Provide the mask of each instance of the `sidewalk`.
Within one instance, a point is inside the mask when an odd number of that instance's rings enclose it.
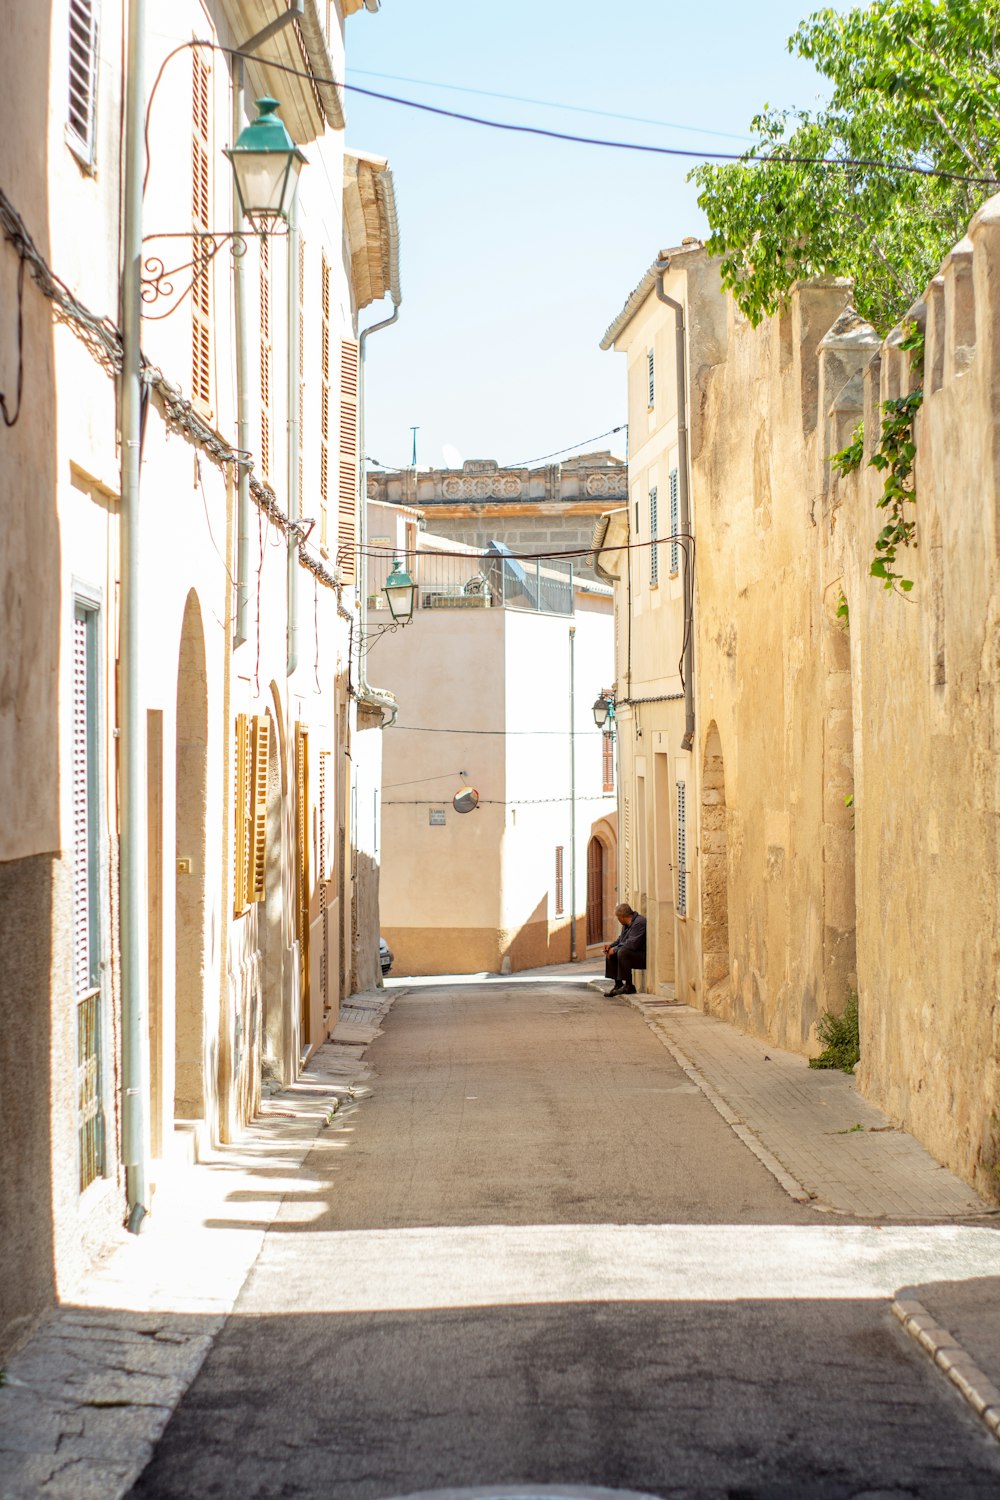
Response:
[[[961,1222],[990,1219],[997,1224],[997,1276],[957,1282],[939,1281],[898,1289],[892,1303],[894,1315],[1000,1439],[1000,1212],[932,1158],[917,1141],[860,1096],[854,1078],[836,1070],[811,1070],[804,1058],[747,1036],[727,1023],[672,1001],[638,994],[629,999],[671,1055],[737,1134],[793,1198],[826,1213],[870,1219]],[[604,991],[605,985],[591,979],[591,987]]]
[[[211,1151],[203,1162],[179,1168],[159,1183],[150,1215],[140,1236],[127,1236],[72,1290],[5,1370],[0,1396],[0,1500],[116,1500],[131,1488],[180,1399],[194,1379],[260,1251],[264,1234],[292,1189],[308,1215],[306,1156],[320,1131],[350,1128],[351,1117],[372,1090],[363,1057],[394,997],[392,993],[357,995],[342,1010],[332,1040],[320,1048],[297,1083],[263,1100],[261,1114],[237,1144]]]

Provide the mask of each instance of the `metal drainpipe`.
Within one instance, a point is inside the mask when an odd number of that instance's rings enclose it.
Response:
[[[301,520],[302,498],[299,489],[299,466],[300,438],[298,408],[298,353],[298,321],[299,289],[298,261],[299,239],[297,196],[292,203],[289,217],[287,279],[287,349],[286,372],[287,436],[287,487],[290,520]],[[287,539],[287,584],[286,675],[291,678],[298,666],[298,549],[301,532],[298,527],[289,527]]]
[[[384,727],[391,727],[398,712],[398,705],[392,696],[371,687],[367,680],[364,647],[367,630],[367,559],[365,554],[367,539],[367,488],[365,450],[365,365],[367,340],[374,333],[394,324],[399,317],[399,304],[395,303],[391,316],[363,330],[359,336],[359,409],[358,414],[360,457],[359,468],[359,548],[357,583],[360,623],[359,638],[358,699],[390,711],[390,717]]]
[[[234,645],[238,647],[248,640],[250,529],[249,449],[250,445],[250,408],[248,382],[248,341],[245,254],[234,254],[234,319],[237,447],[238,451],[237,561]],[[233,60],[233,103],[232,136],[235,143],[243,126],[245,112],[244,99],[244,67],[242,58],[236,56]],[[234,179],[232,211],[234,231],[245,234],[247,226],[242,214]]]
[[[686,345],[685,311],[681,303],[667,295],[664,289],[664,277],[670,266],[669,258],[663,257],[656,261],[656,293],[659,300],[672,309],[675,315],[675,345],[678,423],[678,466],[681,533],[688,539],[691,535],[691,525],[688,456]],[[695,722],[694,699],[694,649],[693,612],[694,582],[692,566],[689,560],[685,566],[684,627],[687,638],[684,653],[685,733],[681,742],[683,749],[690,750],[694,742]]]
[[[575,962],[577,958],[576,911],[576,787],[575,764],[575,641],[576,625],[569,627],[569,705],[570,727],[570,856],[570,961]]]
[[[125,146],[123,176],[123,257],[121,286],[123,343],[121,383],[120,630],[121,705],[120,818],[120,932],[122,999],[122,1151],[126,1174],[127,1228],[136,1234],[149,1207],[147,1161],[149,1136],[148,991],[144,947],[146,870],[145,777],[144,737],[141,731],[139,524],[140,452],[142,395],[140,266],[141,262],[145,39],[145,0],[131,0],[129,15],[125,85]]]

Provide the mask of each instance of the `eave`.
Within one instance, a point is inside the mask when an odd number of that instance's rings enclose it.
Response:
[[[401,302],[399,267],[399,230],[392,174],[385,159],[358,152],[346,152],[344,160],[344,220],[350,259],[350,272],[356,310],[360,310],[388,295],[396,306]]]

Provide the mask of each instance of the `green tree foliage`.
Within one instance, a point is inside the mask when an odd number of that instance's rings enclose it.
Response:
[[[790,52],[811,60],[833,86],[828,106],[807,115],[766,108],[752,123],[758,139],[740,163],[701,166],[693,172],[711,228],[708,249],[722,257],[723,281],[754,324],[777,310],[795,281],[819,275],[841,275],[853,279],[856,309],[883,334],[894,325],[927,284],[983,199],[1000,188],[1000,0],[878,0],[841,16],[827,7],[803,22],[788,43]],[[926,176],[902,167],[929,169],[954,176]],[[832,158],[837,165],[821,165],[815,158]]]

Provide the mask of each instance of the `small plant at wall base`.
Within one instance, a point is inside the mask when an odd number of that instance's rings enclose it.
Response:
[[[818,1037],[824,1044],[824,1050],[818,1057],[810,1059],[809,1067],[820,1069],[838,1069],[851,1074],[860,1058],[858,995],[851,991],[843,1011],[839,1016],[827,1011],[819,1020],[817,1026]]]

